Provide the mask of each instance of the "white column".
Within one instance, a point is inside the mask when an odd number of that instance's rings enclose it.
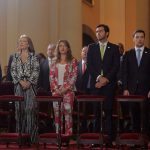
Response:
[[[5,0],[0,0],[0,62],[2,70],[3,72],[4,66],[6,64],[7,54],[6,56],[7,52],[6,42],[7,44],[6,40],[7,36],[6,38],[7,27],[6,22],[7,24],[7,19],[6,21],[7,16],[6,11],[7,11],[6,7],[7,9],[7,1]]]

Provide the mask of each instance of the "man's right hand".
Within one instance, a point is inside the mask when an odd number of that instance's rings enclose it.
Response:
[[[130,94],[128,90],[124,90],[123,93],[124,96],[129,96]]]

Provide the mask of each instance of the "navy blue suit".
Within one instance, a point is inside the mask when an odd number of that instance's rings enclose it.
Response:
[[[132,49],[126,52],[123,58],[122,71],[122,72],[123,78],[122,76],[123,82],[123,90],[128,90],[131,95],[142,95],[146,97],[147,97],[148,93],[150,90],[150,49],[145,47],[143,53],[140,63],[140,65],[138,66],[135,49]],[[138,130],[140,130],[140,108],[139,104],[137,104],[133,103],[132,105],[131,103],[131,108],[133,120],[133,129]],[[145,100],[144,119],[144,130],[146,131],[148,127],[147,128],[148,122],[147,124],[148,116],[148,108],[149,104],[148,100]]]
[[[116,76],[119,69],[120,59],[119,49],[118,46],[109,42],[107,44],[103,58],[103,61],[101,58],[100,48],[99,43],[96,43],[89,45],[89,48],[87,58],[87,65],[89,73],[91,76],[91,84],[92,94],[98,95],[102,95],[106,96],[106,98],[104,102],[104,106],[105,118],[106,118],[105,123],[105,132],[110,135],[110,139],[112,135],[112,106],[115,92],[116,84]],[[103,70],[103,76],[107,78],[109,81],[109,83],[105,86],[101,87],[100,89],[96,88],[95,89],[96,79],[101,73],[101,70]],[[94,108],[96,119],[98,123],[95,123],[95,127],[94,128],[97,133],[99,129],[99,113],[100,107],[96,102],[94,105]]]

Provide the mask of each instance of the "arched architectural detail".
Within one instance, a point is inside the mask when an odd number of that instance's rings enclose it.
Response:
[[[95,32],[87,25],[83,24],[82,27],[82,45],[84,46],[94,42],[96,39]]]

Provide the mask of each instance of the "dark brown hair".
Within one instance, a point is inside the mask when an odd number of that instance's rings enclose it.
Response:
[[[67,62],[71,62],[73,58],[71,48],[69,42],[66,40],[59,40],[59,41],[56,47],[56,58],[57,56],[56,62],[60,62],[61,58],[61,55],[59,51],[59,45],[60,43],[64,43],[65,45],[65,47],[66,45],[68,49],[66,59]]]

